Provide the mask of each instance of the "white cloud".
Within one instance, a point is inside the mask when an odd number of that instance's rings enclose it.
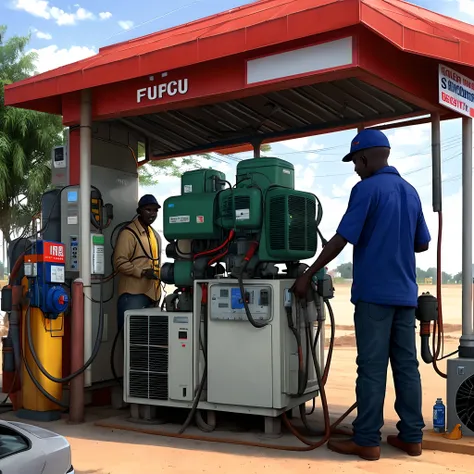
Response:
[[[428,124],[423,124],[423,125],[400,128],[395,129],[386,133],[387,136],[393,149],[397,150],[401,146],[420,146],[420,144],[425,144],[430,138],[431,130],[431,126]]]
[[[112,13],[110,12],[100,12],[99,15],[100,19],[105,20],[110,19],[112,17]]]
[[[91,12],[77,5],[75,7],[77,11],[70,13],[50,4],[49,1],[43,0],[14,0],[14,8],[27,12],[34,16],[48,20],[53,20],[58,26],[71,25],[75,25],[78,21],[91,20],[95,20],[95,15]]]
[[[459,9],[460,12],[463,13],[467,14],[471,16],[474,16],[474,0],[457,0]]]
[[[299,152],[304,151],[310,149],[310,143],[312,139],[312,137],[305,137],[301,138],[293,139],[282,142],[284,146]]]
[[[40,73],[48,71],[86,58],[94,55],[97,53],[94,49],[84,46],[74,46],[67,48],[60,49],[57,45],[51,45],[47,47],[38,49],[33,49],[30,51],[36,53],[38,57],[36,65],[36,69]]]
[[[41,39],[50,40],[52,39],[52,35],[48,33],[39,31],[36,31],[35,34],[37,38]]]
[[[118,23],[121,28],[125,30],[129,30],[130,29],[134,26],[134,22],[129,20],[125,20],[127,21],[119,21]]]
[[[43,32],[39,30],[36,28],[31,28],[31,34],[33,34],[39,39],[51,40],[52,39],[52,35],[46,32]]]

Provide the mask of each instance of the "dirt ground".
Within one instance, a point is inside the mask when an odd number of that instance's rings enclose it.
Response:
[[[143,474],[169,473],[250,474],[270,472],[274,474],[282,473],[289,474],[307,472],[364,473],[404,474],[411,473],[439,474],[449,472],[472,473],[472,460],[470,456],[427,451],[419,458],[410,458],[383,444],[382,449],[382,459],[377,462],[368,462],[339,456],[329,451],[325,447],[306,453],[295,453],[174,439],[95,427],[93,423],[97,416],[91,414],[89,422],[79,426],[72,426],[60,421],[46,426],[64,435],[70,440],[73,452],[73,461],[77,474],[128,474],[134,470]],[[336,285],[336,297],[333,302],[338,328],[338,336],[331,373],[327,388],[329,402],[334,417],[341,414],[354,402],[355,356],[352,317],[353,309],[349,302],[350,287],[346,285]],[[446,343],[446,354],[455,349],[460,335],[461,313],[461,287],[448,285],[444,290],[444,312],[449,331]],[[445,381],[436,375],[431,367],[420,363],[423,383],[425,424],[431,429],[432,407],[437,397],[445,397]],[[393,408],[394,396],[392,380],[389,374],[385,408],[386,424],[384,434],[393,433],[396,416]],[[435,287],[421,287],[420,290],[435,293]],[[439,365],[445,371],[445,362]]]

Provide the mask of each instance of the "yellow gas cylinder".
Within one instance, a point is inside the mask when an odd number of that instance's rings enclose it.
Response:
[[[63,392],[61,383],[54,382],[42,373],[30,350],[31,344],[39,361],[47,373],[56,378],[62,378],[62,339],[64,335],[64,315],[60,314],[56,319],[47,319],[39,308],[31,307],[26,304],[22,312],[22,402],[23,408],[17,412],[18,417],[41,421],[52,421],[61,418],[61,407],[45,396],[39,386],[54,399],[61,400]],[[28,341],[28,325],[30,325],[31,342]],[[27,282],[24,283],[25,294],[27,287]]]

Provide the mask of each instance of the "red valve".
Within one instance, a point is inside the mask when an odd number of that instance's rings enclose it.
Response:
[[[64,305],[65,301],[64,295],[60,295],[58,299],[59,305]]]

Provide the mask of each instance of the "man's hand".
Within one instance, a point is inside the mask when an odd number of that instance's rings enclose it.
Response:
[[[305,300],[307,299],[308,291],[310,287],[311,281],[311,277],[309,271],[299,276],[296,280],[294,284],[291,289],[295,296],[301,299]]]
[[[142,277],[144,277],[150,280],[156,280],[160,279],[158,277],[152,268],[147,268],[149,269],[144,269],[142,272]]]

